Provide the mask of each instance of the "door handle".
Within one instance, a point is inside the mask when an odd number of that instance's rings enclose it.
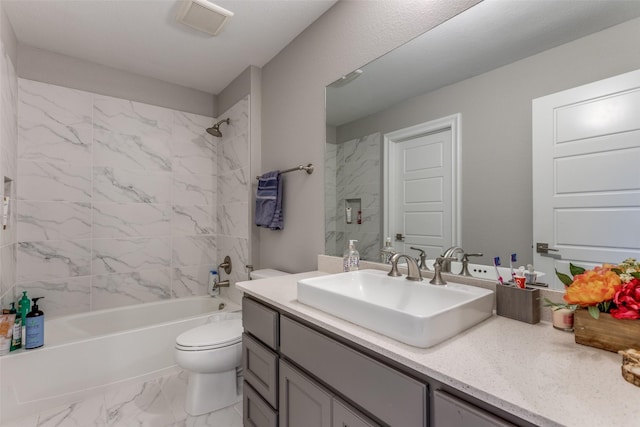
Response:
[[[550,248],[549,247],[548,243],[536,243],[536,252],[540,254],[547,254],[550,252],[559,252],[559,250],[558,249]]]
[[[399,233],[398,232],[395,236],[395,240],[398,241],[404,241],[405,238],[403,234]]]

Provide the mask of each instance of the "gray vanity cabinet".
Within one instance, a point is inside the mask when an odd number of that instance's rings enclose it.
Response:
[[[466,396],[432,379],[397,366],[375,353],[360,349],[355,345],[319,328],[315,327],[252,299],[245,297],[243,301],[243,367],[244,377],[243,416],[244,426],[263,427],[505,427],[532,425],[481,401]],[[493,414],[501,414],[506,420]]]
[[[279,313],[255,301],[243,298],[243,325],[245,333],[243,335],[243,374],[244,378],[243,393],[243,423],[245,427],[278,427],[278,371]]]

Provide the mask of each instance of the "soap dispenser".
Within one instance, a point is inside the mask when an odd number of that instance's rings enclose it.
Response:
[[[37,297],[32,299],[33,304],[32,309],[26,317],[26,325],[25,348],[28,349],[32,349],[42,347],[44,343],[44,313],[39,308],[37,304],[38,300],[45,297]]]
[[[343,260],[343,272],[353,271],[357,271],[359,268],[359,259],[360,261],[359,253],[355,247],[355,243],[358,240],[349,240],[349,245],[347,249],[344,253]]]
[[[15,302],[11,302],[11,308],[9,312],[11,314],[16,314],[16,315],[13,327],[12,339],[10,349],[12,351],[22,348],[22,320],[21,316],[17,312],[15,306]]]
[[[390,236],[385,239],[385,243],[382,249],[381,250],[381,262],[386,264],[390,264],[390,260],[391,258],[396,252],[392,245]]]

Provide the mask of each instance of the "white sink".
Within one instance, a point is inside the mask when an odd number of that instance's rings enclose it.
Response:
[[[498,281],[494,265],[490,265],[492,266],[469,263],[468,268],[471,275],[476,278]],[[509,267],[500,267],[499,265],[498,269],[501,276],[505,282],[511,281],[511,273]],[[456,261],[451,261],[451,270],[452,274],[459,274],[462,270],[462,262]],[[540,271],[535,271],[537,274],[537,282],[541,282],[544,283],[544,279],[545,273]],[[432,271],[435,260],[427,260],[426,264]]]
[[[493,307],[494,297],[493,291],[461,284],[449,283],[444,286],[430,285],[427,280],[420,282],[409,281],[404,277],[389,277],[385,271],[373,270],[356,271],[300,280],[297,284],[298,301],[410,345],[423,348],[431,347],[457,334],[491,316]]]

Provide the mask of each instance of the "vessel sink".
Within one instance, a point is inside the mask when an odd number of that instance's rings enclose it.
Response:
[[[457,334],[491,316],[494,303],[493,291],[476,287],[453,283],[442,286],[431,285],[427,280],[416,282],[406,280],[405,276],[399,277],[389,277],[385,271],[373,270],[355,271],[299,280],[297,283],[298,301],[338,317],[410,345],[422,348],[427,348],[437,344]]]

